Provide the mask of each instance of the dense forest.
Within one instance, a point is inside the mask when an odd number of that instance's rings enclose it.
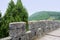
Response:
[[[29,17],[29,21],[32,20],[60,20],[60,12],[50,11],[39,11],[41,12],[37,12],[33,14]]]
[[[14,22],[18,22],[22,21],[26,22],[26,26],[27,24],[26,29],[28,27],[27,23],[28,25],[28,15],[27,11],[22,4],[21,0],[17,0],[17,1],[16,5],[13,0],[10,0],[8,7],[6,10],[5,15],[2,17],[1,13],[2,14],[0,11],[0,38],[6,37],[9,36],[9,30],[8,32],[9,28],[9,23]]]

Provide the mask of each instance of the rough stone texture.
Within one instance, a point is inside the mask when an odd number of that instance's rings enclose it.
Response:
[[[50,32],[59,28],[60,26],[60,22],[59,21],[47,20],[42,20],[38,21],[30,21],[28,22],[29,26],[29,31],[26,32],[26,28],[24,27],[26,27],[26,23],[24,22],[14,22],[9,24],[9,34],[12,40],[32,40],[36,38],[36,37],[40,37],[39,38]]]
[[[60,28],[58,29],[48,33],[43,37],[41,38],[36,39],[38,40],[60,40]]]
[[[32,35],[31,31],[27,31],[26,34],[26,36],[27,40],[31,40],[32,36]]]
[[[38,28],[37,32],[37,36],[39,39],[42,35],[42,29],[40,28]]]
[[[26,28],[24,27],[26,27],[26,23],[24,22],[15,22],[17,23],[13,22],[15,23],[10,23],[9,26],[9,34],[12,38],[12,40],[19,40],[19,39],[23,40],[22,37],[24,38],[25,32],[26,32]]]
[[[31,32],[36,32],[37,33],[38,28],[41,28],[42,30],[42,35],[45,35],[47,33],[57,29],[58,27],[59,29],[60,23],[59,21],[49,20],[43,20],[41,21],[30,21],[29,24],[29,30],[33,31]],[[37,34],[36,33],[36,35],[37,35]]]

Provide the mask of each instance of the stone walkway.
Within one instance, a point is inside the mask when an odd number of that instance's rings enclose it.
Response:
[[[60,40],[60,28],[47,34],[43,37],[36,40]]]

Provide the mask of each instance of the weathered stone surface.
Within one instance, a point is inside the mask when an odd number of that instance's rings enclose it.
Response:
[[[37,33],[37,37],[41,37],[42,35],[42,29],[40,28],[38,28],[36,35]]]
[[[18,22],[10,23],[9,26],[9,34],[12,38],[12,40],[31,40],[36,37],[40,37],[51,31],[55,30],[60,27],[60,22],[49,20],[44,20],[40,21],[32,21],[28,22],[29,26],[29,30],[30,31],[26,32],[26,28],[24,27],[26,27],[26,23],[24,22]]]
[[[25,26],[26,28],[26,23],[24,22],[19,23],[21,22],[14,23],[16,22],[12,23],[10,23],[9,26],[10,30],[9,28],[9,34],[12,38],[14,40],[18,40],[18,37],[25,34],[26,30]]]
[[[27,40],[32,40],[32,35],[31,31],[27,31],[26,34],[26,36]]]

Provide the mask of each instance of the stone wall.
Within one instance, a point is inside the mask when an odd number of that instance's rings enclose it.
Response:
[[[58,21],[57,21],[49,20],[51,21],[47,20],[41,20],[39,21],[30,21],[28,22],[29,26],[29,31],[26,31],[26,27],[25,29],[26,25],[26,23],[24,22],[14,22],[9,24],[9,34],[11,38],[10,40],[33,40],[39,37],[39,38],[43,36],[47,33],[57,29],[60,27],[60,22]]]
[[[42,36],[49,32],[53,31],[54,30],[55,30],[60,27],[60,22],[59,21],[55,21],[49,20],[51,21],[47,20],[43,20],[39,21],[30,21],[29,24],[29,30],[32,30],[30,31],[37,33],[35,34],[41,36],[38,34],[38,30],[41,29],[40,33],[41,33]]]

